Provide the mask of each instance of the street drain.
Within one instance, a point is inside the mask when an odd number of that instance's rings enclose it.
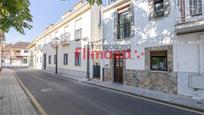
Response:
[[[49,92],[53,90],[50,88],[45,88],[47,89],[42,89],[41,92]]]

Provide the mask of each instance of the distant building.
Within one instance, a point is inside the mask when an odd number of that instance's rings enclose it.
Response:
[[[28,48],[27,48],[29,44],[28,42],[16,42],[16,43],[12,45],[10,49],[11,61],[11,66],[18,67],[28,67],[29,65],[28,59],[30,54]]]
[[[2,50],[2,65],[3,67],[7,67],[11,65],[11,57],[10,52],[11,54],[11,49],[12,45],[11,44],[7,44],[5,43]]]
[[[2,53],[3,41],[5,41],[5,37],[4,32],[0,30],[0,71],[2,67],[2,59],[1,56],[2,58]]]

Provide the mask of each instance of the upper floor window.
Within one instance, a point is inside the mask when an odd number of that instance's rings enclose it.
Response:
[[[119,18],[119,35],[118,39],[126,38],[130,37],[131,22],[130,16],[129,7],[124,10],[120,12],[122,13],[119,12],[118,16]]]
[[[170,5],[171,7],[170,2],[170,0],[149,0],[149,5],[150,15],[150,19],[154,19],[162,17],[165,17],[169,15],[171,10]]]
[[[82,35],[82,19],[81,18],[75,21],[75,40],[77,40],[81,39]]]
[[[202,0],[190,0],[190,14],[191,16],[202,15]]]
[[[132,38],[134,35],[134,8],[131,4],[130,6],[128,6],[124,8],[117,10],[117,12],[115,12],[114,19],[115,20],[114,23],[114,33],[115,39],[121,39]]]
[[[163,17],[164,15],[164,0],[154,0],[154,8],[155,18]]]
[[[106,0],[108,1],[108,5],[109,5],[117,1],[118,0]]]

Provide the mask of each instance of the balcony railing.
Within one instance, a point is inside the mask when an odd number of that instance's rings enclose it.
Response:
[[[177,20],[177,25],[189,23],[193,22],[200,21],[204,20],[204,15],[201,14],[204,14],[204,13],[200,13],[198,14],[192,15],[188,15],[183,17],[179,17]]]
[[[60,44],[64,45],[68,45],[70,42],[70,38],[71,34],[68,32],[65,33],[60,36]]]
[[[81,39],[82,37],[82,28],[81,28],[77,30],[75,30],[75,40],[77,41]]]
[[[204,22],[204,15],[201,14],[204,14],[204,13],[198,13],[200,14],[195,15],[197,14],[193,15],[188,15],[181,17],[180,16],[177,20],[176,27],[176,31],[177,35],[180,34],[182,34],[191,33],[204,31],[204,26],[203,28]]]

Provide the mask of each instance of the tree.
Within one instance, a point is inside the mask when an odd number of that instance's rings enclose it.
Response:
[[[87,0],[91,6],[92,5],[96,2],[99,6],[100,5],[102,4],[102,0]]]
[[[30,4],[29,0],[0,0],[0,30],[2,30],[4,32],[8,32],[11,27],[15,28],[16,30],[22,34],[26,34],[24,33],[24,29],[30,29],[33,27],[29,24],[32,22],[32,17],[30,13],[30,9],[29,8]]]

